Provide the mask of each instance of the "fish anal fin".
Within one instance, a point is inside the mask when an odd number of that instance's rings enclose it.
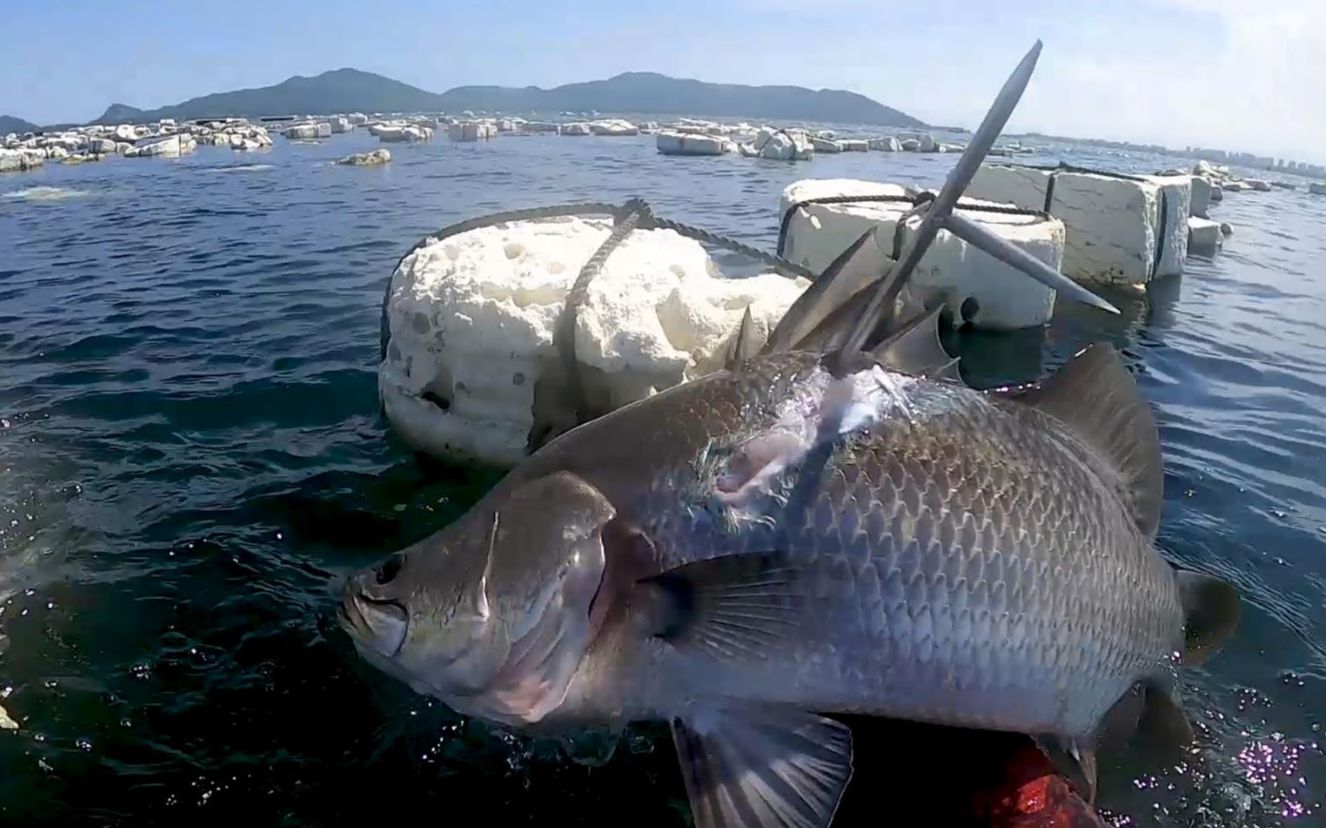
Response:
[[[1138,726],[1138,733],[1149,745],[1167,750],[1185,747],[1194,741],[1194,732],[1186,714],[1170,689],[1157,684],[1146,686],[1146,701]]]
[[[740,708],[693,711],[693,716],[673,718],[672,731],[696,828],[762,828],[766,826],[786,826],[790,828],[828,828],[852,774],[852,743],[850,730],[839,722],[796,709],[745,704]]]
[[[1120,750],[1136,741],[1145,747],[1168,752],[1191,744],[1195,735],[1186,715],[1175,696],[1168,680],[1149,679],[1134,684],[1110,709],[1095,730],[1095,744],[1102,750]]]
[[[1038,387],[1018,395],[1017,399],[1063,422],[1083,441],[1106,459],[1118,474],[1133,519],[1147,538],[1154,539],[1159,524],[1163,497],[1163,472],[1159,436],[1151,409],[1141,396],[1134,380],[1113,348],[1107,344],[1095,344],[1080,352],[1055,375]]]
[[[1218,652],[1237,627],[1241,612],[1241,602],[1237,590],[1226,582],[1212,576],[1190,571],[1175,571],[1175,578],[1185,618],[1185,645],[1181,661],[1188,666],[1200,664]]]
[[[1098,770],[1094,738],[1067,739],[1056,735],[1044,735],[1036,739],[1037,744],[1058,770],[1061,776],[1090,804],[1094,803],[1097,784]]]
[[[640,581],[642,586],[660,591],[662,608],[654,632],[679,649],[723,660],[765,658],[777,642],[795,629],[803,613],[806,595],[803,565],[786,554],[774,552],[732,555],[691,563]]]

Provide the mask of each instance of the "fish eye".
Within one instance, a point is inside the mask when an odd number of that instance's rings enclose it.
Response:
[[[395,554],[385,560],[377,570],[375,576],[375,581],[377,585],[387,585],[396,578],[399,573],[403,563],[403,556],[399,554]]]

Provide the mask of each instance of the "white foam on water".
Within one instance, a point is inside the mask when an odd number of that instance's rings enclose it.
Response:
[[[2,197],[7,200],[40,201],[53,201],[84,197],[90,195],[89,191],[49,186],[37,186],[4,193]]]
[[[252,172],[263,171],[276,168],[274,164],[252,163],[250,164],[245,164],[222,166],[210,168],[215,171],[220,172]]]

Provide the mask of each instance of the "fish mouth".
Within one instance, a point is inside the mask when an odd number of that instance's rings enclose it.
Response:
[[[395,657],[401,650],[405,641],[409,623],[408,613],[403,604],[396,600],[369,597],[361,590],[358,578],[351,578],[345,583],[337,614],[340,625],[359,647],[366,647],[376,654],[389,658]]]

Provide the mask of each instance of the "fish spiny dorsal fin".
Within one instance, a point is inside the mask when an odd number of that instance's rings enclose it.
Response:
[[[903,324],[898,331],[872,349],[871,353],[884,367],[903,373],[934,378],[961,378],[956,373],[956,361],[944,350],[939,333],[939,319],[945,305],[941,303]]]
[[[725,360],[725,368],[732,369],[758,354],[760,344],[749,305],[745,310],[738,329],[728,347]]]
[[[829,264],[824,271],[787,310],[767,339],[761,352],[765,354],[781,352],[801,347],[795,343],[803,342],[814,329],[821,326],[825,318],[855,299],[855,292],[861,288],[862,274],[861,268],[853,264],[858,257],[872,255],[878,258],[884,256],[876,245],[871,245],[874,235],[874,228],[861,235]]]
[[[1135,523],[1148,538],[1154,539],[1159,524],[1163,495],[1163,470],[1158,432],[1151,410],[1115,350],[1107,344],[1095,344],[1079,353],[1054,376],[1038,387],[1020,394],[1015,398],[1065,423],[1086,443],[1104,456],[1118,473]]]

